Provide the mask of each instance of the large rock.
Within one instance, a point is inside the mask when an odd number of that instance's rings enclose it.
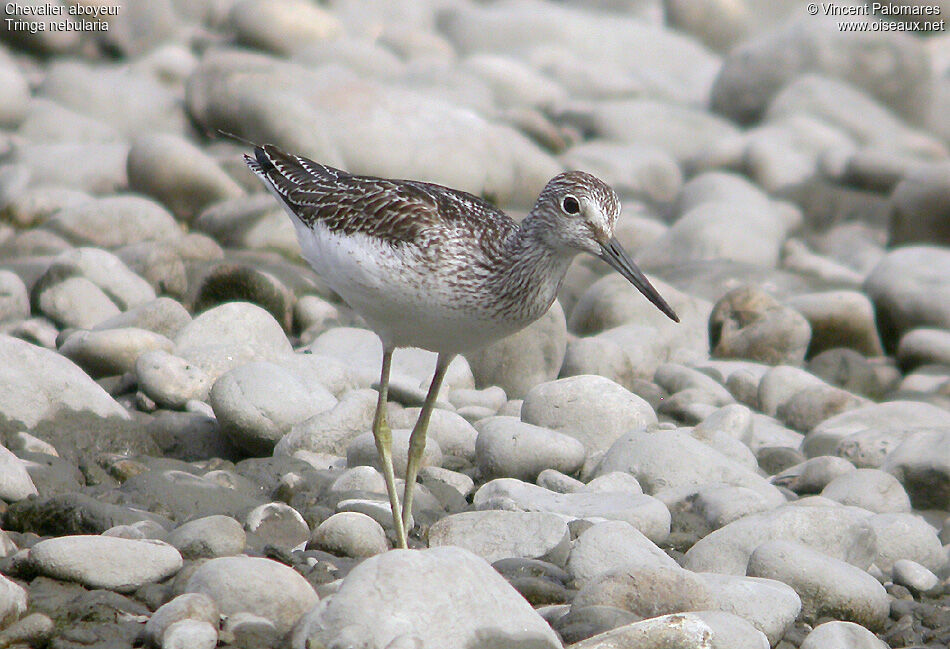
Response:
[[[244,193],[241,187],[217,166],[216,162],[200,149],[183,138],[172,134],[152,133],[138,137],[133,143],[128,157],[128,175],[131,189],[151,196],[164,204],[178,218],[190,220],[207,205],[222,200],[239,197]]]
[[[215,601],[221,613],[229,616],[242,611],[252,612],[272,622],[280,635],[286,634],[301,616],[317,604],[319,598],[311,585],[297,572],[288,566],[269,559],[243,556],[214,558],[200,565],[189,578],[185,589],[186,593],[203,593]]]
[[[366,559],[349,573],[328,603],[312,610],[293,632],[292,646],[296,649],[312,646],[328,646],[340,641],[370,649],[385,649],[389,647],[458,647],[493,646],[515,649],[560,649],[561,645],[552,629],[509,584],[482,559],[461,548],[447,547],[418,551],[397,550]]]
[[[49,219],[43,226],[76,244],[110,248],[146,241],[158,241],[180,236],[181,232],[172,215],[156,202],[139,196],[128,195],[108,197],[85,202],[63,208]]]
[[[464,548],[492,563],[501,559],[512,558],[538,559],[563,566],[570,552],[570,532],[562,518],[554,514],[538,512],[518,512],[490,510],[454,514],[443,518],[429,528],[428,537],[430,547],[453,546]]]
[[[683,432],[657,431],[652,433],[630,432],[620,437],[606,453],[597,471],[599,476],[615,471],[622,471],[633,475],[643,487],[645,492],[654,494],[667,490],[697,489],[701,486],[714,483],[751,488],[775,506],[785,502],[784,496],[751,468],[721,453],[712,447]]]
[[[843,506],[805,506],[790,504],[770,511],[749,515],[712,532],[696,543],[686,554],[684,565],[688,570],[745,575],[749,557],[760,544],[772,540],[794,541],[835,558],[846,561],[863,569],[870,565],[875,556],[874,535],[865,523],[873,515],[865,509]]]
[[[623,521],[634,527],[654,543],[663,542],[670,534],[670,513],[664,504],[656,498],[627,490],[617,491],[590,491],[570,493],[557,493],[541,487],[512,479],[497,479],[483,485],[475,494],[473,502],[478,509],[500,509],[520,511],[549,512],[566,517],[570,520],[581,519]]]
[[[784,582],[794,588],[802,599],[802,614],[805,620],[814,620],[824,616],[852,621],[872,629],[882,629],[889,611],[888,595],[881,584],[866,572],[844,561],[829,556],[797,543],[782,541],[771,541],[759,545],[749,558],[748,576],[773,579]]]
[[[620,521],[607,521],[595,524],[579,535],[571,551],[567,567],[578,585],[582,587],[604,572],[630,565],[638,565],[678,567],[675,561],[665,553],[638,530],[627,523]]]
[[[497,385],[504,389],[509,398],[522,398],[534,385],[556,379],[565,355],[567,340],[566,318],[559,302],[555,301],[550,310],[538,320],[521,331],[494,343],[483,349],[466,355],[478,387]]]
[[[0,392],[0,413],[7,420],[29,429],[36,427],[42,421],[52,419],[65,413],[85,411],[102,418],[113,417],[128,421],[130,415],[81,369],[61,355],[8,336],[0,335],[0,381],[6,388]]]
[[[218,306],[203,313],[183,327],[175,338],[176,354],[197,365],[215,379],[234,367],[253,361],[270,361],[291,354],[293,350],[282,328],[268,312],[252,303],[234,302]]]
[[[716,304],[710,316],[710,343],[713,355],[725,358],[741,358],[754,360],[773,365],[784,364],[800,365],[804,360],[812,332],[808,321],[794,309],[783,306],[759,288],[752,286],[746,286],[729,292]]]
[[[310,417],[333,408],[338,401],[325,389],[311,390],[289,371],[273,363],[259,362],[240,366],[224,374],[215,382],[210,394],[210,402],[223,431],[235,445],[251,454],[268,454],[272,452],[275,444],[296,424]]]
[[[182,566],[182,557],[175,548],[161,541],[128,539],[101,535],[67,536],[44,540],[31,547],[29,556],[32,567],[42,574],[59,579],[76,581],[90,588],[99,588],[121,591],[132,591],[147,583],[160,581],[176,573]]]
[[[838,28],[838,18],[820,16],[795,21],[761,35],[733,49],[725,59],[713,87],[711,101],[714,110],[740,122],[752,122],[760,117],[776,93],[792,79],[805,72],[816,72],[841,79],[868,91],[900,114],[912,118],[919,117],[929,91],[929,77],[928,58],[923,44],[911,36],[894,31],[858,30],[843,32]],[[848,17],[857,21],[861,17]]]
[[[657,423],[656,415],[647,402],[607,378],[590,375],[582,375],[541,384],[533,388],[525,397],[521,413],[522,420],[527,423],[552,429],[574,437],[584,444],[589,453],[604,451],[623,433],[630,430],[644,430]]]
[[[864,289],[874,303],[878,325],[885,348],[891,353],[895,350],[900,337],[909,330],[920,327],[930,327],[950,329],[950,250],[933,246],[913,246],[899,248],[890,252],[874,267],[864,284]]]
[[[568,435],[522,422],[517,417],[490,417],[477,422],[478,435],[475,448],[478,467],[484,479],[501,478],[514,478],[533,482],[544,469],[554,469],[570,475],[582,467],[587,454],[582,443]]]

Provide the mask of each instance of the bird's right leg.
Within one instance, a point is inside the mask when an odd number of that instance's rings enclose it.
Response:
[[[389,497],[398,547],[404,549],[408,548],[405,530],[403,525],[400,506],[396,489],[392,455],[392,433],[387,420],[386,407],[388,395],[388,386],[392,361],[393,349],[384,346],[378,400],[373,426],[373,433],[384,478]]]

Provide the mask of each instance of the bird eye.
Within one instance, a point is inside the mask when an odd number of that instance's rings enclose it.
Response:
[[[580,207],[578,199],[572,195],[566,195],[562,201],[562,208],[565,213],[573,215],[580,213]]]

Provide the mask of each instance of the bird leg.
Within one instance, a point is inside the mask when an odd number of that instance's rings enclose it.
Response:
[[[403,526],[407,533],[412,528],[412,493],[426,444],[427,429],[431,413],[437,399],[440,388],[448,367],[455,354],[439,353],[434,375],[416,423],[410,436],[403,503],[402,516]]]
[[[386,408],[393,349],[384,347],[377,408],[375,414],[372,429],[389,498],[397,540],[398,548],[408,549],[406,534],[401,518],[398,497],[396,489],[392,455],[392,433],[387,420]]]

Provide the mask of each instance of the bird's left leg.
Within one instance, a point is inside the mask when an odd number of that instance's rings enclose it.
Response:
[[[426,445],[426,434],[432,410],[436,402],[440,388],[449,365],[456,354],[439,353],[434,375],[416,423],[410,435],[404,494],[402,506],[402,522],[407,535],[411,527],[412,521],[412,493]]]

